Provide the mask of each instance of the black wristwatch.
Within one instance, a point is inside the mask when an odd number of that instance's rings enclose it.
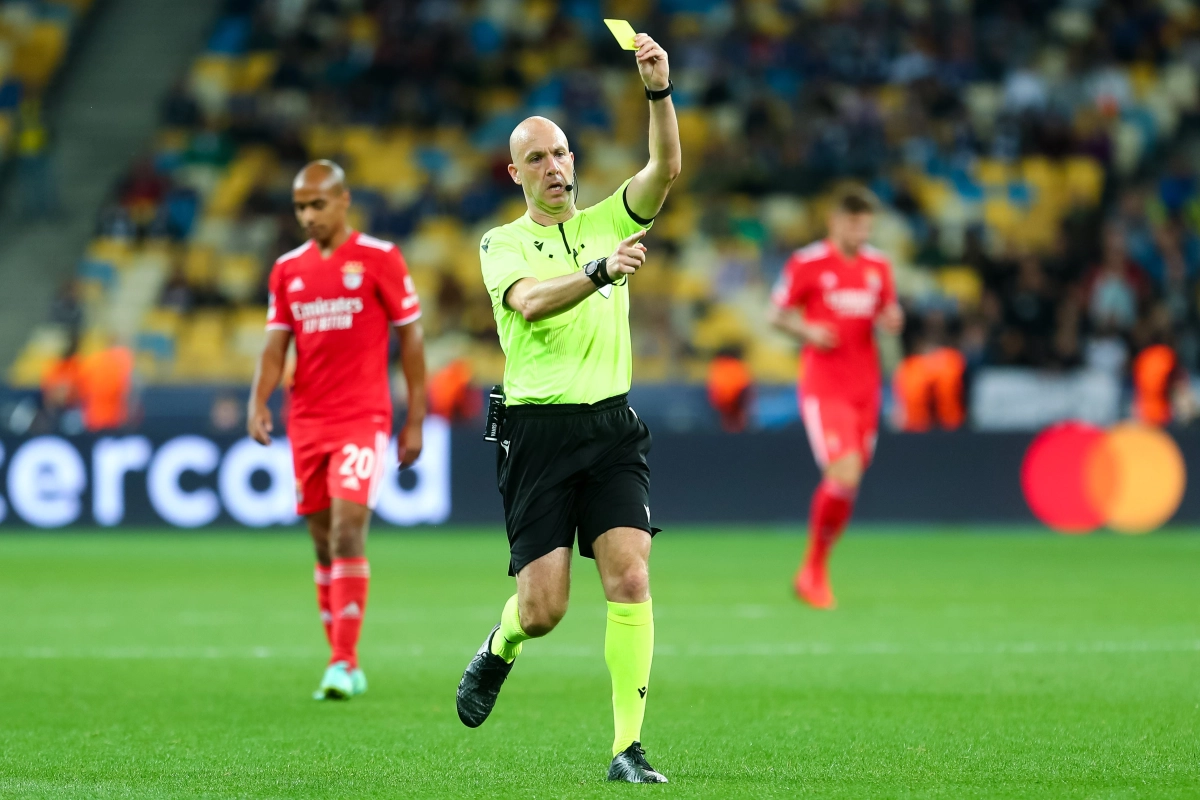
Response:
[[[613,284],[606,267],[607,258],[603,257],[586,263],[582,268],[584,274],[598,287],[602,287]]]
[[[660,100],[669,97],[673,91],[673,83],[669,78],[667,87],[661,90],[652,90],[648,87],[645,87],[645,93],[648,100],[653,101]]]

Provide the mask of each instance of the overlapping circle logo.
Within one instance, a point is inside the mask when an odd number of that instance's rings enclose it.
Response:
[[[1104,525],[1120,533],[1135,534],[1147,533],[1161,526],[1173,516],[1182,501],[1187,476],[1182,455],[1174,440],[1162,430],[1134,422],[1121,423],[1107,430],[1086,423],[1066,422],[1047,428],[1030,443],[1021,467],[1021,482],[1025,498],[1033,514],[1050,528],[1065,534],[1087,534]]]

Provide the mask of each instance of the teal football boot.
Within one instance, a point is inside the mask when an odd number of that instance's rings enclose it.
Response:
[[[368,683],[365,674],[362,669],[357,667],[349,672],[352,683],[352,696],[358,696],[366,693],[368,687]]]
[[[325,672],[319,688],[313,695],[314,699],[321,700],[343,700],[350,699],[355,693],[355,684],[347,663],[342,660],[329,665]],[[362,684],[365,692],[365,677]]]

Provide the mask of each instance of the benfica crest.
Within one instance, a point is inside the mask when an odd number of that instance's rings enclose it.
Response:
[[[362,286],[363,278],[364,268],[361,262],[348,262],[342,267],[343,283],[346,289],[353,290],[357,289]]]

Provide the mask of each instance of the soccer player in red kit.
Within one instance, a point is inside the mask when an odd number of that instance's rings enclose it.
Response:
[[[812,498],[808,551],[794,582],[796,595],[816,608],[832,608],[835,603],[827,572],[828,555],[850,519],[862,475],[873,455],[878,427],[882,380],[874,333],[876,323],[890,333],[899,333],[905,319],[896,298],[890,264],[883,254],[867,245],[877,199],[864,187],[848,186],[839,192],[828,220],[828,238],[796,251],[784,267],[767,312],[771,324],[799,340],[803,346],[799,392],[801,414],[813,452],[824,475]]]
[[[263,445],[269,444],[273,424],[267,401],[280,382],[290,341],[295,340],[296,362],[288,424],[296,481],[298,514],[305,516],[316,551],[315,577],[320,613],[333,654],[315,698],[346,699],[366,691],[366,679],[357,662],[357,644],[366,606],[369,568],[364,549],[370,517],[383,479],[393,416],[388,369],[390,329],[398,328],[401,362],[408,389],[408,416],[398,443],[400,469],[412,465],[420,455],[426,403],[424,346],[418,298],[401,253],[395,245],[352,230],[345,221],[351,198],[340,167],[325,160],[306,165],[293,182],[293,200],[296,216],[310,238],[305,244],[277,259],[270,276],[267,339],[252,385],[247,424],[250,436]]]

